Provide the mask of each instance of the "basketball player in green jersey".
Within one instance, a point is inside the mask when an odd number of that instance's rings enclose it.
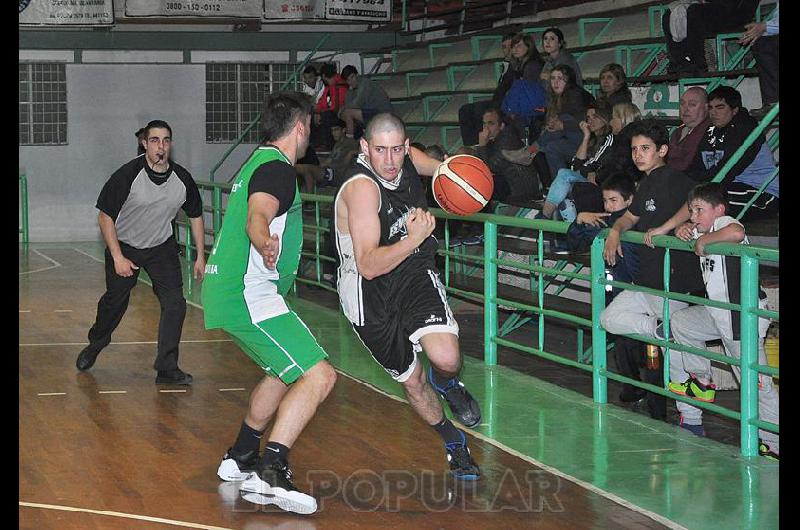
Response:
[[[294,91],[268,95],[262,115],[264,142],[250,157],[234,180],[223,224],[208,260],[202,294],[206,328],[221,328],[231,335],[235,343],[267,373],[251,394],[249,409],[234,445],[225,453],[217,475],[225,481],[243,481],[241,488],[244,499],[259,504],[274,504],[285,510],[301,513],[313,513],[317,508],[316,500],[293,486],[287,453],[335,384],[336,375],[323,350],[302,321],[286,304],[283,297],[289,290],[297,274],[302,242],[302,213],[294,163],[305,154],[309,139],[312,104],[310,97]],[[275,420],[262,453],[259,457],[260,439],[273,415]]]

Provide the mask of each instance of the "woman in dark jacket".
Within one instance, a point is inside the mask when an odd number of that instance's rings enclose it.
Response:
[[[545,126],[536,143],[539,152],[537,157],[541,154],[545,155],[551,176],[557,174],[560,169],[568,167],[580,144],[583,137],[579,124],[585,117],[588,105],[594,101],[593,96],[582,88],[576,85],[575,74],[571,67],[564,65],[558,65],[551,71],[548,95],[549,99],[545,116]]]
[[[606,101],[612,107],[618,103],[631,103],[632,99],[632,95],[627,85],[627,80],[625,72],[622,66],[616,63],[611,63],[604,66],[601,70],[599,75],[600,87],[600,94],[597,98],[598,101]]]

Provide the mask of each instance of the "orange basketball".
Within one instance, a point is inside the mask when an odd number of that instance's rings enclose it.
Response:
[[[469,155],[456,155],[441,163],[434,172],[432,183],[433,195],[440,207],[450,213],[458,215],[469,215],[480,211],[491,198],[493,190],[493,176],[487,165],[479,158]]]

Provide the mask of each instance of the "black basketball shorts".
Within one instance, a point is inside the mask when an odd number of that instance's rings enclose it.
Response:
[[[421,351],[420,338],[430,333],[451,333],[457,336],[459,330],[458,325],[447,302],[446,292],[436,271],[429,269],[421,269],[404,276],[392,286],[392,293],[388,298],[391,302],[390,306],[380,309],[381,318],[366,322],[364,326],[353,325],[354,329],[375,360],[398,382],[405,382],[414,370],[418,361],[417,353]]]

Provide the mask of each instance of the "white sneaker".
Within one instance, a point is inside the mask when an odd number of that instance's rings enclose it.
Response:
[[[241,485],[240,491],[243,498],[249,502],[262,505],[273,504],[284,510],[300,514],[310,514],[317,511],[317,502],[313,497],[298,490],[291,481],[292,474],[286,463],[275,463],[269,468],[252,473]]]

